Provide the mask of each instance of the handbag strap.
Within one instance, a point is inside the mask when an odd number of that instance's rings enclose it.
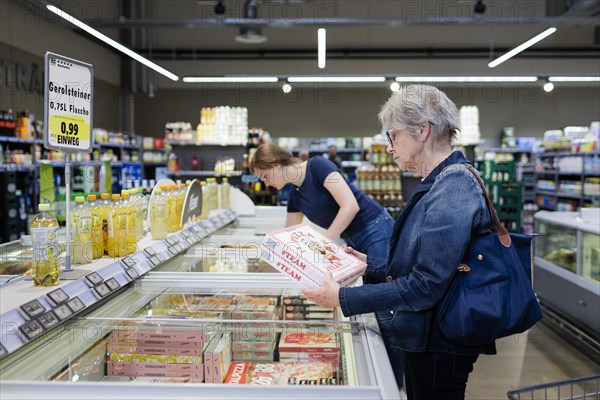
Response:
[[[467,166],[465,166],[468,171],[472,173],[475,177],[481,188],[483,193],[486,200],[487,207],[491,217],[492,221],[492,226],[498,237],[503,246],[507,247],[507,248],[511,246],[512,240],[508,231],[500,221],[496,211],[490,198],[483,182],[480,177],[477,173]],[[444,169],[445,171],[449,166]]]

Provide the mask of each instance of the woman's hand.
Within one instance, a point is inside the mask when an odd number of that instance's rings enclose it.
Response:
[[[356,250],[349,246],[345,246],[344,249],[345,252],[353,255],[361,260],[361,261],[366,262],[367,260],[367,255]]]
[[[340,285],[334,280],[330,271],[327,271],[324,282],[322,287],[317,289],[305,289],[302,291],[305,297],[316,304],[322,307],[331,308],[339,306],[339,293]]]

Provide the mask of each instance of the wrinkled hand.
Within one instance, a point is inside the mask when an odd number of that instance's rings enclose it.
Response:
[[[346,246],[343,248],[345,252],[353,255],[361,260],[361,261],[366,262],[367,260],[367,255],[356,250],[349,246]]]
[[[302,291],[305,297],[316,304],[322,307],[331,308],[336,307],[340,305],[338,296],[339,294],[340,285],[334,280],[330,271],[327,271],[322,288],[315,289],[305,289]]]

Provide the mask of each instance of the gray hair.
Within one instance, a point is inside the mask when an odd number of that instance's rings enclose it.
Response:
[[[418,126],[427,121],[432,124],[431,128],[438,138],[447,136],[451,139],[455,138],[459,123],[458,110],[456,104],[444,93],[432,86],[426,85],[405,85],[392,95],[382,107],[378,117],[385,129],[405,129],[412,134],[416,134]]]

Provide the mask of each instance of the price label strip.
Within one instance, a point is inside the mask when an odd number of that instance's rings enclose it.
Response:
[[[56,325],[60,322],[56,315],[52,311],[48,311],[48,312],[38,317],[38,321],[45,329],[49,329]]]
[[[32,318],[45,312],[46,310],[38,300],[33,300],[20,306],[21,310],[30,318]]]
[[[57,305],[61,304],[69,299],[69,296],[61,289],[57,289],[47,294],[48,297]]]

